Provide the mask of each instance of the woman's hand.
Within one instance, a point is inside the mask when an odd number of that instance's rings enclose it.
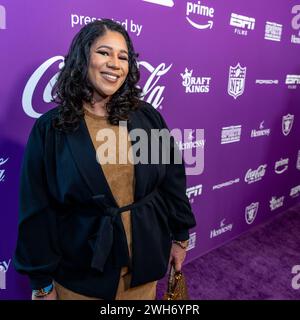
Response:
[[[32,300],[58,300],[57,292],[56,291],[55,286],[52,291],[47,295],[43,297],[35,297],[32,293]]]
[[[173,263],[175,266],[175,271],[181,271],[182,265],[183,262],[186,256],[186,249],[181,248],[180,246],[174,243],[173,242],[171,249],[171,251],[169,261],[169,268],[171,263]]]

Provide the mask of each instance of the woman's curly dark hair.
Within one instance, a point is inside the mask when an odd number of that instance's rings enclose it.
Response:
[[[80,121],[84,115],[83,101],[91,103],[93,95],[93,89],[87,78],[90,55],[90,49],[94,41],[99,37],[104,35],[107,30],[115,31],[122,34],[127,44],[128,50],[128,57],[129,71],[125,81],[115,94],[111,97],[109,101],[106,105],[106,109],[108,114],[108,121],[112,124],[117,125],[119,120],[128,120],[129,112],[138,108],[138,103],[139,99],[142,95],[142,90],[136,86],[140,78],[140,75],[136,58],[140,55],[134,51],[132,42],[125,28],[120,24],[109,19],[101,19],[88,24],[81,29],[73,39],[68,53],[65,57],[65,63],[59,74],[57,81],[53,88],[52,92],[53,102],[57,103],[58,107],[58,114],[54,122],[54,127],[61,131],[73,131],[77,129]]]

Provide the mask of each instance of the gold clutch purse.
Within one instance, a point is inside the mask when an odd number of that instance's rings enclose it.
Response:
[[[163,296],[163,300],[189,300],[188,292],[185,278],[182,272],[183,271],[180,271],[176,272],[173,264],[171,264],[168,279],[168,286],[167,290],[164,294]]]

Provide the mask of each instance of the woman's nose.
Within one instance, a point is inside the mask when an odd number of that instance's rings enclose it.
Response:
[[[111,57],[108,62],[108,66],[111,68],[118,69],[120,68],[119,61],[118,57],[114,55],[112,56]]]

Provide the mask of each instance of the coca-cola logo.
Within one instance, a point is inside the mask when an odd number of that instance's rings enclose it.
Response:
[[[44,88],[42,88],[42,94],[43,102],[47,104],[52,101],[51,91],[56,81],[59,71],[64,65],[64,56],[54,56],[43,63],[36,69],[30,77],[25,86],[22,97],[22,104],[24,112],[30,117],[35,118],[41,117],[42,113],[36,111],[36,107],[33,103],[33,98],[39,84],[44,76],[48,77],[49,70],[52,65],[58,62],[58,71],[53,75],[49,75],[49,80]],[[167,67],[165,63],[161,63],[155,68],[149,63],[145,61],[139,62],[139,66],[143,66],[146,70],[150,72],[150,75],[147,79],[142,89],[144,94],[143,99],[152,104],[154,108],[158,108],[161,104],[164,98],[163,97],[165,86],[159,84],[159,79],[168,72],[172,66],[172,64]]]
[[[143,66],[150,74],[145,83],[143,89],[144,96],[143,99],[147,98],[146,99],[146,101],[151,104],[156,109],[161,106],[161,104],[164,98],[163,95],[165,88],[166,87],[160,84],[159,85],[159,81],[162,76],[163,76],[169,71],[172,66],[172,64],[170,64],[167,68],[165,63],[161,63],[155,68],[149,63],[145,61],[140,61],[138,66]]]
[[[49,68],[55,63],[59,61],[58,68],[61,69],[64,65],[64,56],[56,56],[47,60],[40,66],[36,69],[29,79],[25,86],[22,97],[22,104],[24,112],[30,117],[35,118],[41,117],[42,113],[37,112],[35,107],[33,104],[33,97],[37,87],[43,76],[47,73]],[[46,103],[50,103],[52,98],[51,93],[52,88],[56,81],[57,76],[59,72],[57,72],[50,78],[45,87],[43,91],[43,101]]]
[[[252,183],[261,180],[262,178],[265,174],[267,165],[265,164],[266,165],[261,165],[256,169],[255,170],[249,169],[246,174],[245,178],[245,182],[250,183]]]

